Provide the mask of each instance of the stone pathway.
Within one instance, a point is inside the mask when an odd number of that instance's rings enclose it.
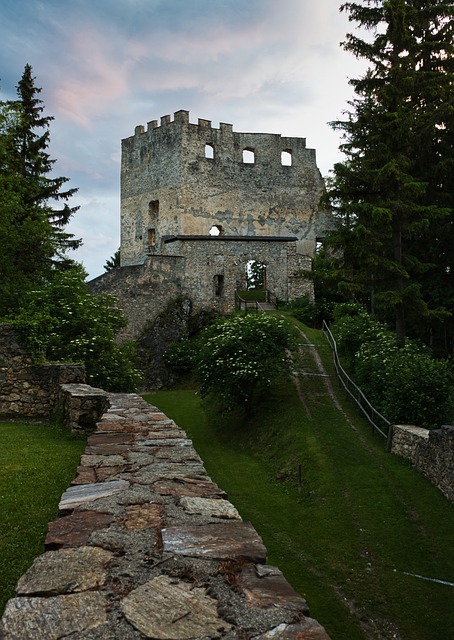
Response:
[[[72,486],[63,495],[59,504],[60,517],[49,525],[45,551],[17,583],[16,597],[9,601],[0,624],[0,637],[4,640],[52,640],[67,638],[74,640],[135,640],[150,638],[166,640],[222,638],[248,640],[329,640],[325,631],[309,614],[305,600],[292,589],[278,569],[266,564],[266,548],[251,524],[243,522],[223,491],[210,480],[190,440],[175,423],[136,394],[111,394],[109,408],[90,437]]]

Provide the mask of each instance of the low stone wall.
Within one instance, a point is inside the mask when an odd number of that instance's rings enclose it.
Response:
[[[95,388],[85,384],[65,384],[60,386],[60,391],[58,401],[58,411],[64,425],[74,433],[90,433],[96,429],[97,422],[107,410],[110,405],[107,392],[101,389]]]
[[[450,501],[454,503],[454,426],[444,426],[438,430],[429,430],[407,425],[393,425],[390,451],[405,458],[406,458],[436,486],[437,486]]]
[[[110,407],[91,436],[72,485],[62,496],[59,507],[61,517],[49,524],[45,551],[17,583],[16,596],[8,602],[0,624],[0,637],[4,640],[54,640],[69,637],[79,640],[139,640],[145,638],[168,640],[223,638],[229,640],[330,640],[323,627],[310,616],[305,600],[292,589],[278,569],[266,564],[267,553],[262,541],[250,523],[245,523],[224,493],[208,476],[199,457],[185,434],[175,423],[135,394],[109,395]]]
[[[30,357],[18,344],[12,326],[5,324],[0,324],[0,417],[6,419],[25,419],[48,420],[52,415],[56,405],[61,385],[68,383],[85,383],[85,370],[82,365],[68,364],[50,364],[34,365]]]

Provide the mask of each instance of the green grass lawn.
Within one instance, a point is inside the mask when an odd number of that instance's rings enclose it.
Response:
[[[344,407],[345,415],[336,410],[326,393],[323,378],[314,376],[300,379],[307,409],[301,404],[290,381],[282,380],[268,397],[262,399],[254,417],[247,422],[241,414],[218,414],[192,390],[158,392],[145,396],[185,429],[205,463],[208,473],[227,493],[246,521],[251,521],[264,540],[269,552],[269,562],[279,566],[293,586],[307,598],[312,613],[326,628],[334,640],[361,640],[372,638],[398,638],[402,640],[439,640],[449,637],[454,627],[454,587],[419,578],[412,574],[454,583],[454,555],[453,551],[454,507],[426,479],[401,459],[385,452],[384,442],[375,436],[339,391],[332,369],[330,352],[322,333],[305,329],[309,340],[316,344]],[[298,493],[297,472],[299,463],[302,467],[302,492]]]
[[[61,496],[75,476],[77,466],[86,441],[79,437],[73,436],[56,425],[37,425],[10,423],[0,423],[0,556],[1,560],[0,583],[0,614],[2,613],[7,600],[14,595],[14,588],[18,579],[31,564],[34,558],[44,551],[43,544],[49,522],[56,518],[58,511],[57,507]]]

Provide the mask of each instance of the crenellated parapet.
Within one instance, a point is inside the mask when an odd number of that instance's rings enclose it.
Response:
[[[147,127],[137,125],[134,135],[122,141],[121,201],[121,258],[123,266],[144,264],[147,256],[166,253],[162,238],[177,235],[208,235],[214,225],[227,236],[296,236],[297,252],[310,257],[314,255],[317,240],[329,224],[329,213],[320,207],[320,199],[324,189],[324,182],[316,163],[316,150],[307,148],[305,138],[283,136],[279,134],[235,132],[231,124],[221,123],[215,128],[210,120],[199,118],[196,124],[190,123],[189,111],[182,110],[147,123]]]
[[[147,143],[152,144],[154,138],[158,139],[163,135],[174,137],[175,142],[184,137],[188,137],[191,141],[201,143],[205,138],[205,144],[213,146],[214,153],[214,157],[207,156],[206,151],[200,144],[196,144],[192,151],[200,150],[199,156],[214,159],[218,156],[222,157],[224,145],[229,149],[233,144],[236,154],[231,160],[247,165],[273,162],[273,164],[290,167],[296,165],[303,159],[312,158],[315,165],[315,149],[306,149],[306,138],[290,137],[284,137],[279,134],[234,132],[232,124],[220,123],[218,128],[213,127],[211,120],[199,118],[196,124],[190,123],[189,111],[181,110],[173,114],[173,118],[169,115],[162,116],[160,120],[152,120],[148,122],[146,127],[142,125],[136,126],[133,138],[135,144],[143,145]],[[245,159],[243,153],[246,151],[257,155],[252,162],[251,158]],[[185,150],[190,153],[191,149]]]

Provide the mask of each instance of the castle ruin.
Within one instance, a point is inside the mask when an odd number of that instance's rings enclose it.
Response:
[[[188,111],[181,110],[170,116],[149,122],[147,128],[137,125],[134,135],[122,141],[121,185],[121,267],[92,281],[91,287],[95,292],[108,291],[117,295],[129,319],[129,338],[137,336],[146,319],[159,313],[170,299],[181,296],[190,300],[194,309],[210,309],[219,313],[229,313],[235,306],[235,291],[246,289],[248,263],[254,261],[265,266],[266,289],[280,300],[290,301],[304,294],[312,295],[312,284],[300,273],[311,268],[317,240],[329,224],[329,213],[319,206],[325,183],[316,164],[315,150],[306,148],[305,139],[274,134],[234,132],[232,125],[221,123],[217,129],[207,120],[199,119],[197,124],[190,123]]]

